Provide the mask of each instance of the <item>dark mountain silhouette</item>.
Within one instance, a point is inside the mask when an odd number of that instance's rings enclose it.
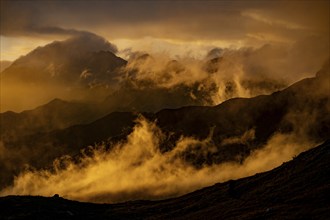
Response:
[[[67,100],[92,101],[100,101],[110,94],[118,83],[118,78],[121,74],[121,69],[126,66],[127,61],[119,57],[114,54],[117,50],[115,46],[110,43],[103,38],[94,34],[86,32],[75,36],[63,41],[57,41],[35,49],[26,55],[19,58],[15,61],[1,73],[1,83],[2,89],[1,98],[2,100],[1,113],[8,110],[21,111],[34,108],[55,98],[59,98]]]
[[[63,129],[78,124],[84,124],[89,123],[104,115],[104,110],[97,108],[95,104],[91,104],[76,102],[69,102],[58,99],[55,99],[50,102],[33,110],[27,110],[20,113],[17,113],[9,111],[0,114],[1,128],[1,139],[5,142],[11,142],[25,136],[40,133],[49,132],[53,130]]]
[[[329,95],[329,67],[325,66],[315,77],[302,80],[282,91],[267,95],[259,96],[252,98],[235,98],[213,107],[201,106],[162,110],[156,113],[142,113],[146,119],[155,122],[165,135],[160,144],[160,148],[162,152],[171,150],[182,136],[191,137],[202,140],[207,138],[211,133],[211,138],[208,142],[208,146],[216,146],[216,152],[201,153],[201,146],[192,146],[184,152],[181,156],[196,166],[200,166],[229,161],[241,162],[254,150],[263,147],[274,134],[293,134],[318,142],[326,140],[330,132]],[[31,135],[22,137],[15,141],[5,141],[4,144],[8,150],[34,152],[27,155],[16,163],[15,170],[7,170],[2,175],[2,182],[8,184],[12,180],[13,174],[19,172],[25,163],[29,164],[37,168],[41,168],[50,164],[53,159],[65,154],[73,156],[79,154],[82,148],[102,142],[111,143],[121,140],[125,140],[126,136],[132,131],[138,114],[127,112],[116,112],[89,124],[72,126],[65,129]],[[251,137],[232,142],[226,142],[227,138],[238,137],[243,137],[245,133],[252,131]],[[40,158],[41,151],[44,158]]]
[[[251,98],[239,98],[231,99],[215,107],[186,107],[178,109],[161,110],[152,117],[157,121],[157,125],[164,131],[168,131],[175,134],[170,136],[172,141],[165,140],[165,150],[172,147],[169,145],[174,142],[181,136],[193,136],[204,140],[210,133],[210,128],[214,128],[212,141],[220,148],[215,160],[231,160],[238,154],[247,154],[256,147],[261,145],[267,141],[275,132],[285,133],[298,132],[299,128],[304,128],[304,133],[311,138],[315,140],[321,141],[328,137],[330,129],[330,120],[329,109],[330,105],[329,94],[330,89],[329,80],[329,66],[325,66],[314,78],[305,79],[296,83],[280,92],[276,92],[270,95],[264,95]],[[221,144],[224,139],[233,136],[241,136],[250,129],[255,129],[255,138],[244,144],[240,143],[230,146]],[[231,152],[237,150],[236,154],[226,154],[229,148]],[[219,153],[224,158],[217,158]],[[304,117],[304,121],[300,120]]]
[[[117,69],[126,65],[126,61],[114,55],[116,48],[111,44],[101,37],[90,33],[77,36],[64,41],[56,41],[43,47],[39,47],[27,54],[14,61],[8,68],[4,70],[2,74],[3,80],[10,82],[13,81],[19,81],[45,84],[58,83],[71,86],[92,86],[99,83],[109,83],[114,77],[118,73]]]
[[[92,123],[84,125],[75,125],[63,130],[56,130],[48,132],[37,132],[40,127],[47,128],[51,130],[55,128],[46,125],[64,126],[71,122],[83,122],[86,118],[91,119],[96,116],[92,106],[85,106],[79,103],[73,108],[72,103],[66,103],[59,100],[54,100],[53,103],[60,102],[60,106],[56,105],[57,108],[62,108],[64,113],[57,119],[57,114],[63,111],[55,111],[55,107],[52,112],[41,108],[44,112],[35,117],[35,111],[27,112],[27,116],[19,114],[17,120],[24,116],[24,121],[20,124],[23,128],[22,132],[27,135],[14,135],[20,130],[16,128],[14,131],[6,130],[7,134],[2,137],[2,143],[6,151],[0,161],[0,184],[4,186],[13,181],[13,177],[25,168],[25,164],[29,164],[37,168],[41,168],[52,164],[53,160],[64,155],[77,155],[84,147],[105,141],[116,141],[125,139],[127,135],[131,132],[137,115],[132,113],[126,113],[114,112]],[[29,135],[23,130],[28,128],[32,128],[27,131],[35,133]],[[7,113],[14,114],[14,118],[16,113]],[[51,102],[47,107],[51,106]],[[11,124],[9,120],[8,124]]]
[[[103,102],[103,106],[108,106],[107,109],[113,109],[116,111],[127,111],[150,112],[156,112],[162,109],[167,108],[178,108],[184,106],[199,105],[203,105],[206,103],[211,103],[210,97],[208,95],[208,91],[199,91],[195,93],[197,97],[193,98],[191,95],[191,93],[198,90],[200,83],[196,83],[193,85],[189,85],[189,86],[181,84],[170,88],[163,88],[155,86],[153,82],[142,81],[138,82],[132,81],[125,81],[121,86],[121,88],[117,90],[107,97],[105,101]]]
[[[329,167],[330,153],[330,140],[321,145],[302,153],[291,161],[284,163],[279,167],[267,172],[261,173],[248,177],[216,184],[177,198],[157,201],[135,201],[116,204],[101,204],[85,203],[67,200],[56,195],[51,198],[35,196],[8,196],[0,198],[0,219],[17,219],[30,218],[37,219],[41,218],[54,219],[158,219],[327,219],[330,207],[328,193],[330,189]]]

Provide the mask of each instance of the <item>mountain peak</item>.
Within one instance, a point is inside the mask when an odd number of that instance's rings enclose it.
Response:
[[[81,55],[86,53],[90,53],[102,51],[108,51],[112,53],[117,53],[117,47],[109,42],[104,38],[100,36],[90,33],[83,33],[85,34],[80,34],[72,37],[63,41],[55,41],[43,47],[39,47],[35,49],[25,56],[16,61],[21,61],[26,59],[30,55],[36,56],[40,56],[44,59],[50,56],[51,57],[62,56],[66,55],[73,56]]]
[[[118,57],[114,54],[117,50],[116,46],[112,44],[102,37],[88,32],[81,33],[63,41],[55,41],[42,47],[38,47],[26,55],[18,59],[9,67],[4,71],[4,75],[9,78],[26,82],[42,82],[49,83],[57,81],[62,82],[70,86],[79,84],[90,87],[90,83],[97,84],[101,84],[108,83],[116,73],[116,69],[125,65],[126,65],[126,61]],[[88,71],[90,77],[87,79],[81,79],[81,73]]]
[[[83,33],[85,34],[80,34],[64,41],[63,40],[63,45],[70,48],[71,49],[75,49],[84,51],[88,52],[109,51],[113,53],[117,53],[117,47],[109,42],[104,38],[100,36],[96,35],[92,33]]]

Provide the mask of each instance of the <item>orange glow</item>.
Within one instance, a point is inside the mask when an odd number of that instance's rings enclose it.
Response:
[[[52,42],[54,40],[47,40],[39,38],[31,37],[10,37],[0,36],[1,47],[0,48],[1,57],[0,60],[8,60],[13,61],[21,56],[25,55],[34,49],[40,46],[43,46],[47,44]]]

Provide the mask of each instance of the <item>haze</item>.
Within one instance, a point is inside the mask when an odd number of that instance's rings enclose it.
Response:
[[[223,181],[240,178],[274,168],[298,154],[326,140],[330,130],[329,67],[329,1],[201,1],[45,1],[1,0],[0,24],[1,56],[1,98],[0,121],[1,129],[0,152],[0,196],[25,194],[50,196],[56,193],[71,199],[96,202],[118,202],[136,199],[161,199],[181,195]]]
[[[304,41],[311,37],[316,38],[314,42],[322,41],[325,49],[328,44],[329,28],[329,1],[314,1],[154,1],[100,1],[96,3],[89,1],[40,1],[11,1],[1,0],[1,60],[13,60],[35,48],[46,43],[66,38],[80,31],[89,31],[104,37],[118,46],[121,51],[127,48],[144,51],[169,53],[173,56],[178,55],[201,56],[214,47],[232,47],[236,48],[250,46],[259,47],[265,44],[274,44],[291,45],[297,42]]]

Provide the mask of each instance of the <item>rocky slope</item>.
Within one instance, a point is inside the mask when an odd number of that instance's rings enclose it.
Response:
[[[76,202],[55,196],[53,198],[25,196],[8,196],[0,198],[0,219],[25,219],[29,218],[40,219],[113,219],[226,219],[327,219],[330,208],[330,204],[328,196],[330,188],[330,180],[329,176],[330,168],[329,164],[330,156],[330,140],[323,144],[299,155],[292,160],[283,164],[279,167],[272,170],[249,177],[217,184],[177,198],[157,201],[135,201],[117,204],[97,204]]]

